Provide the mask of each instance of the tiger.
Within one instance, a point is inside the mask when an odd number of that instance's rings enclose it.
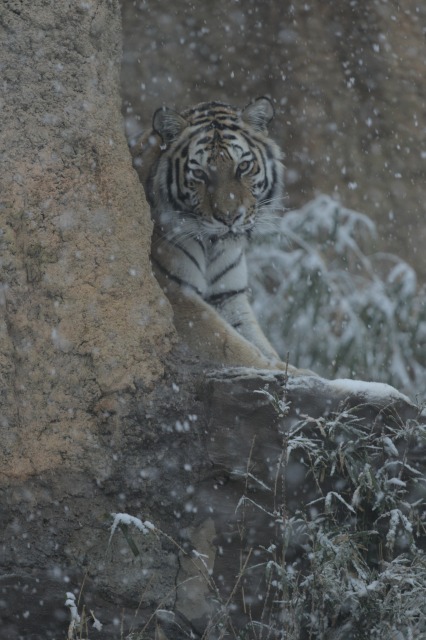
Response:
[[[200,103],[179,113],[168,107],[161,107],[153,114],[152,129],[143,135],[132,147],[133,164],[144,187],[154,223],[151,256],[154,274],[172,305],[177,332],[190,349],[204,360],[216,365],[285,370],[293,376],[301,372],[281,359],[262,331],[249,303],[247,269],[245,251],[255,229],[262,221],[275,217],[282,207],[284,189],[282,155],[280,148],[268,135],[267,127],[274,116],[274,106],[269,98],[261,96],[241,110],[219,101]]]

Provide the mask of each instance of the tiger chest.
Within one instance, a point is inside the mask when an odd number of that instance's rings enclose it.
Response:
[[[216,306],[237,292],[245,292],[247,285],[247,270],[245,256],[245,243],[239,238],[219,239],[214,242],[209,241],[204,243],[194,237],[172,242],[153,243],[152,255],[154,264],[167,280],[179,284],[181,288],[197,294],[207,302]]]

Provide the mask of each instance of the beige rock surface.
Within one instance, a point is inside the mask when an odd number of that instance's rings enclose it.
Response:
[[[1,266],[0,336],[1,419],[6,445],[0,449],[0,474],[22,477],[61,465],[84,465],[96,451],[97,430],[102,412],[112,416],[120,412],[120,393],[134,390],[136,384],[143,384],[148,391],[163,373],[163,360],[173,338],[170,309],[150,271],[149,254],[151,223],[143,193],[132,167],[121,122],[118,83],[118,72],[121,53],[119,15],[116,3],[100,2],[48,5],[42,2],[19,2],[19,10],[4,4],[1,17],[6,27],[7,45],[2,54],[3,67],[2,124],[1,145],[4,156],[1,181]]]

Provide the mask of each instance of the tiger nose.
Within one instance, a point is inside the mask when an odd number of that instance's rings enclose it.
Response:
[[[239,208],[233,209],[226,209],[223,213],[219,213],[215,216],[223,222],[230,227],[242,220],[243,220],[246,214],[246,207],[242,206],[237,207]]]
[[[245,217],[247,209],[242,205],[234,208],[229,207],[225,207],[222,209],[216,206],[214,208],[214,214],[213,214],[216,219],[229,226],[233,225]]]
[[[232,219],[234,223],[241,219],[244,219],[246,215],[247,211],[247,210],[246,206],[242,205],[241,205],[233,212],[232,217]]]
[[[229,224],[234,224],[245,217],[247,210],[246,205],[242,204],[236,207],[235,204],[235,194],[230,191],[229,198],[229,204],[226,211],[226,216]]]

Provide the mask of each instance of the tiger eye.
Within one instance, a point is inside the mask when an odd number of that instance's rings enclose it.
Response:
[[[241,173],[248,171],[252,163],[250,162],[252,161],[244,161],[240,163],[238,167],[238,172]]]
[[[197,179],[201,180],[205,180],[206,176],[205,172],[203,170],[199,169],[193,169],[192,172],[193,176]]]

